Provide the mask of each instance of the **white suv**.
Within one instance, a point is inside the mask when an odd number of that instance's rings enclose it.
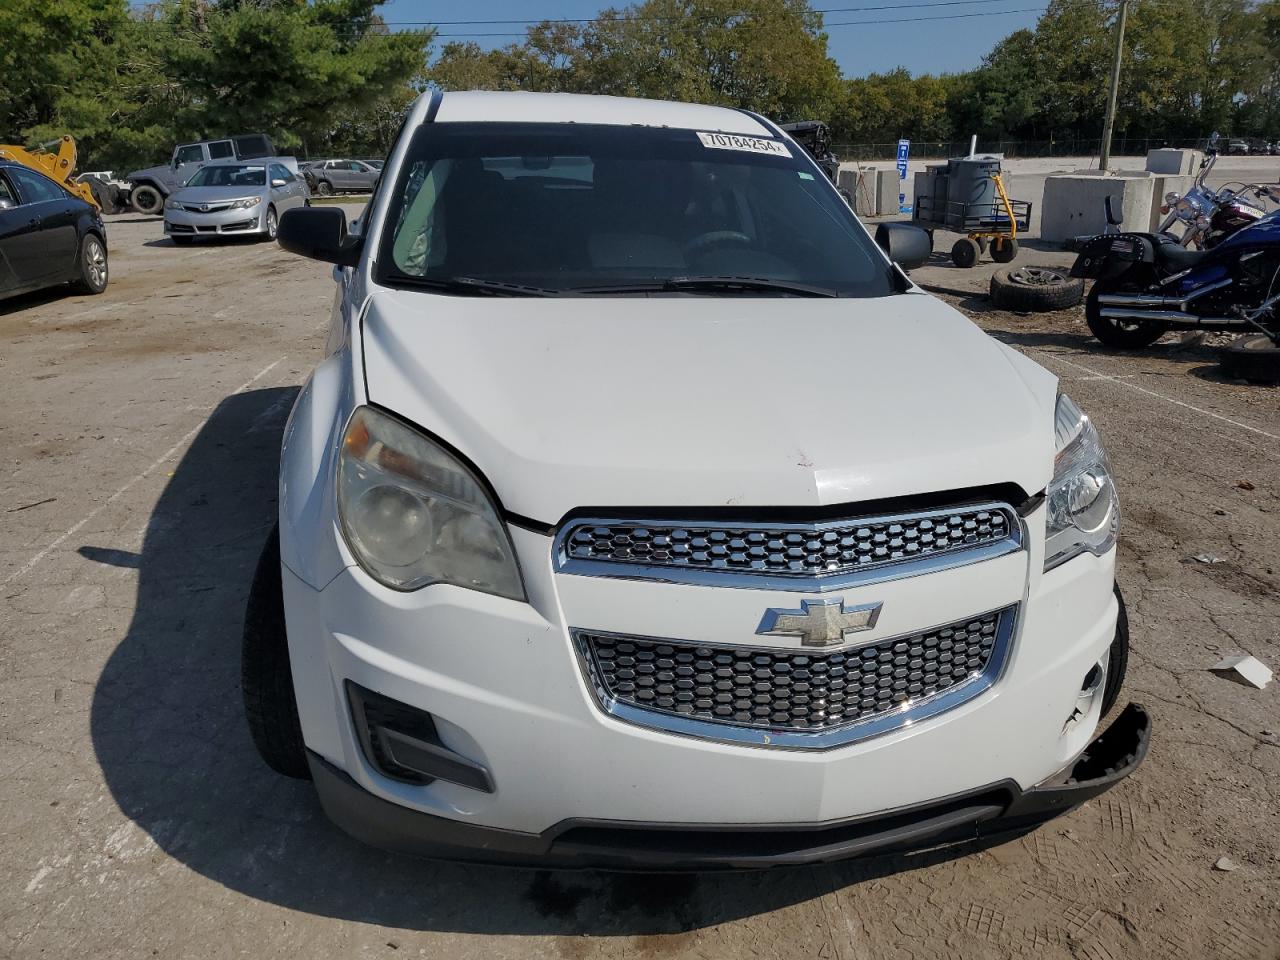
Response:
[[[1146,712],[1131,704],[1100,738],[1096,728],[1119,691],[1129,642],[1114,578],[1118,502],[1099,436],[1051,375],[912,284],[901,268],[928,257],[927,237],[909,225],[880,227],[874,241],[807,153],[768,120],[741,110],[639,100],[517,93],[435,93],[412,108],[367,211],[351,233],[336,208],[289,210],[278,227],[283,247],[336,264],[338,291],[326,356],[302,390],[284,434],[278,531],[263,554],[246,619],[244,675],[247,712],[257,746],[274,770],[313,779],[327,813],[353,835],[382,846],[434,856],[616,867],[753,866],[814,861],[1022,826],[1098,794],[1142,762],[1150,734]]]

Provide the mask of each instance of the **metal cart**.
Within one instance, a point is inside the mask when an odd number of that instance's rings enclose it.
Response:
[[[1032,206],[1030,202],[1011,199],[1007,195],[1001,174],[989,175],[994,182],[995,202],[968,203],[961,201],[941,201],[930,195],[916,196],[913,219],[929,232],[932,241],[933,229],[944,229],[967,234],[953,245],[950,257],[956,266],[966,268],[974,266],[981,255],[989,250],[994,261],[1001,263],[1011,262],[1018,253],[1017,233],[1029,230]]]

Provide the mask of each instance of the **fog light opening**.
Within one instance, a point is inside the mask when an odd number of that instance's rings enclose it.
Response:
[[[366,689],[348,680],[346,686],[353,720],[366,760],[382,775],[400,782],[423,786],[441,780],[489,793],[494,792],[493,780],[486,768],[452,751],[440,741],[432,714]]]

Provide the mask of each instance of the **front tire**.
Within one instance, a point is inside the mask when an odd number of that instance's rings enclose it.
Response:
[[[1110,648],[1107,676],[1105,682],[1100,716],[1105,716],[1114,705],[1121,691],[1126,675],[1129,656],[1130,640],[1126,604],[1117,584],[1114,591],[1119,607],[1115,636]]]
[[[259,755],[272,770],[284,776],[300,779],[311,779],[298,714],[290,664],[284,610],[279,543],[279,524],[272,528],[259,560],[246,607],[242,645],[241,686],[246,717],[252,738]]]
[[[1011,263],[1016,257],[1019,250],[1018,241],[1014,238],[999,238],[991,247],[992,259],[998,263]]]
[[[1086,299],[1086,322],[1091,332],[1103,345],[1115,349],[1130,350],[1148,347],[1168,331],[1164,324],[1153,321],[1127,321],[1102,317],[1099,296],[1113,291],[1115,287],[1110,283],[1103,281],[1095,281]]]
[[[148,184],[143,184],[134,188],[130,194],[130,202],[134,209],[141,213],[149,215],[158,215],[163,211],[164,198],[157,188]]]
[[[108,282],[108,262],[106,246],[99,236],[89,233],[82,239],[78,256],[78,278],[75,285],[79,292],[92,295],[102,294],[106,290]]]
[[[269,206],[265,215],[266,236],[269,241],[275,241],[278,230],[278,218],[276,210],[273,206]]]
[[[955,266],[962,268],[972,268],[977,262],[981,252],[979,244],[971,238],[965,237],[956,241],[952,248],[951,258]]]

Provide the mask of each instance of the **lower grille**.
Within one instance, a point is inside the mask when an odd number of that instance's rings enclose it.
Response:
[[[579,630],[573,635],[593,688],[605,709],[638,723],[716,738],[731,729],[754,733],[726,738],[786,746],[785,734],[795,734],[795,745],[825,746],[850,742],[953,707],[979,694],[991,684],[1003,665],[1017,605],[914,634],[828,653],[758,647],[716,647]],[[826,737],[822,743],[808,743],[817,735],[851,731],[849,736]]]

